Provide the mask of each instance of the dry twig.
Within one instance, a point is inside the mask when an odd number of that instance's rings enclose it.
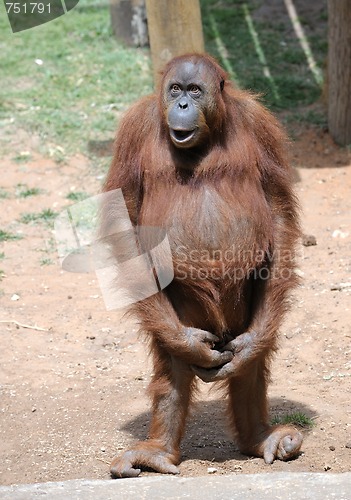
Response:
[[[31,329],[39,331],[45,331],[47,332],[49,330],[36,326],[38,325],[27,325],[19,322],[15,320],[0,320],[0,323],[12,323],[20,327],[24,328]]]

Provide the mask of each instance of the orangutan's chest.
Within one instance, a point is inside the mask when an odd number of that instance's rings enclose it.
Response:
[[[145,191],[139,219],[140,224],[165,228],[172,247],[184,246],[189,250],[194,249],[211,252],[221,249],[234,247],[239,248],[266,247],[271,225],[271,216],[269,208],[265,200],[257,190],[260,186],[254,186],[249,196],[242,194],[246,191],[239,185],[230,186],[226,184],[220,184],[215,187],[209,184],[196,187],[185,185],[172,186],[172,190],[159,187],[155,184],[153,188]]]

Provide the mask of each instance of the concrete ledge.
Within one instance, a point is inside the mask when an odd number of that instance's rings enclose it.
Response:
[[[263,499],[276,500],[351,500],[351,472],[342,474],[316,473],[275,473],[244,475],[244,474],[221,476],[214,475],[192,478],[186,478],[170,476],[161,476],[114,480],[74,480],[70,481],[7,486],[0,487],[0,500],[30,500],[34,499],[63,500],[162,500],[168,499],[215,500],[259,500]]]

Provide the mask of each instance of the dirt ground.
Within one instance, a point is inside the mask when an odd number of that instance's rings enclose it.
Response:
[[[5,254],[0,264],[3,274],[1,284],[0,340],[1,427],[0,432],[0,483],[4,484],[55,481],[77,478],[109,478],[109,461],[117,452],[123,450],[135,440],[146,436],[149,419],[149,402],[145,394],[151,371],[143,341],[138,339],[136,325],[122,318],[122,312],[105,310],[95,274],[75,274],[62,271],[58,265],[52,230],[47,224],[24,224],[18,221],[21,214],[50,208],[58,212],[70,204],[66,197],[69,192],[83,190],[92,195],[99,193],[101,178],[86,158],[72,157],[68,164],[57,164],[32,152],[32,159],[28,162],[3,161],[0,185],[10,196],[0,200],[1,228],[24,237],[20,240],[0,243],[0,252]],[[300,411],[313,418],[315,425],[305,436],[301,457],[289,463],[276,462],[268,467],[260,459],[245,457],[238,453],[226,428],[223,399],[204,383],[190,420],[182,447],[181,475],[188,476],[208,474],[208,466],[217,469],[217,474],[283,471],[319,471],[343,472],[351,469],[351,226],[351,155],[347,150],[336,147],[327,134],[320,130],[300,128],[291,147],[291,156],[300,178],[296,185],[303,209],[303,226],[305,233],[316,236],[317,246],[301,247],[300,267],[303,283],[294,295],[294,305],[281,331],[281,347],[273,366],[273,380],[269,392],[272,415]],[[44,189],[40,195],[24,198],[18,197],[18,183]],[[13,138],[14,151],[35,148],[26,137]]]

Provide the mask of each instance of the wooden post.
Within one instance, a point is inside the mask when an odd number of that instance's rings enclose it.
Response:
[[[113,31],[116,38],[131,46],[143,46],[148,45],[148,33],[146,15],[145,0],[110,0],[110,12]]]
[[[336,142],[342,145],[346,145],[351,144],[351,0],[328,0],[329,30],[328,71],[328,124],[330,133]]]
[[[175,56],[191,52],[204,52],[204,43],[202,27],[200,4],[198,0],[146,0],[146,4],[149,35],[155,83],[159,80],[160,73],[167,62]]]

